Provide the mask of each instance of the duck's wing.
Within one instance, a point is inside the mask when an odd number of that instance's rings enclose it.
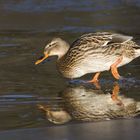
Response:
[[[128,36],[120,34],[115,33],[103,32],[98,32],[96,33],[91,33],[85,34],[80,37],[72,43],[71,47],[74,48],[72,47],[81,48],[85,48],[91,46],[91,47],[96,49],[97,48],[103,46],[105,46],[109,44],[116,43],[124,43],[128,41],[132,40],[133,37],[132,36]]]
[[[73,57],[75,61],[80,59],[81,60],[86,58],[84,57],[91,57],[96,58],[94,57],[103,58],[105,56],[109,56],[111,53],[112,57],[114,55],[120,55],[122,52],[123,44],[124,44],[132,39],[134,37],[128,36],[127,36],[119,34],[104,32],[101,33],[99,32],[95,33],[92,33],[86,34],[77,39],[71,46],[67,54],[67,59],[72,60]],[[72,59],[69,59],[70,58]]]
[[[111,42],[107,42],[110,43],[125,43],[133,39],[133,37],[132,36],[128,36],[120,34],[113,34],[112,37]]]

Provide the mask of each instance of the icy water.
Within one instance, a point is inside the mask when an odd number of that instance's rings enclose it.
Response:
[[[45,63],[35,66],[34,63],[43,52],[43,49],[47,42],[54,37],[61,37],[70,43],[72,43],[76,38],[84,33],[100,31],[110,31],[122,33],[134,36],[137,42],[140,43],[140,0],[88,0],[84,1],[80,0],[67,0],[69,1],[47,0],[1,0],[0,3],[0,130],[48,126],[56,125],[56,121],[49,117],[39,109],[39,105],[46,105],[51,110],[60,112],[59,111],[63,110],[71,116],[70,120],[66,118],[65,124],[74,123],[78,123],[82,121],[92,121],[121,118],[126,118],[139,116],[140,106],[140,58],[138,58],[129,64],[119,69],[121,75],[127,78],[127,80],[117,82],[120,88],[119,99],[122,102],[116,103],[111,101],[111,95],[115,82],[111,74],[107,72],[102,73],[100,82],[101,86],[101,90],[95,89],[94,85],[86,85],[79,80],[71,83],[68,79],[63,78],[56,69],[56,58],[50,58]],[[99,109],[107,111],[107,115],[102,117],[102,114],[95,114]],[[121,114],[114,115],[108,111],[113,110],[122,110]],[[90,79],[92,75],[90,74],[80,78],[81,80]],[[123,113],[123,109],[128,112]],[[92,103],[91,108],[89,103],[88,102]],[[92,108],[94,106],[95,113]]]

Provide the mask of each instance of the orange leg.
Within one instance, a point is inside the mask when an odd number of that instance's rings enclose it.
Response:
[[[111,69],[112,75],[115,77],[113,78],[120,79],[121,76],[120,76],[118,72],[117,67],[122,61],[123,58],[122,57],[118,59],[115,63],[111,65]]]
[[[100,72],[97,72],[93,78],[93,79],[87,82],[92,83],[98,82],[98,78],[100,74]]]
[[[122,101],[119,99],[118,98],[119,91],[120,89],[119,84],[115,84],[114,88],[113,86],[112,96],[111,97],[113,101],[117,101],[117,105],[123,105]]]
[[[98,78],[100,74],[100,72],[97,72],[93,78],[92,80],[88,81],[88,83],[95,83],[93,84],[97,87],[96,88],[100,89],[100,84],[99,86]]]

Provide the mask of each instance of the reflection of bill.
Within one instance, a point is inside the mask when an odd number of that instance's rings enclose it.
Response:
[[[65,89],[65,90],[62,94],[62,98],[64,99],[64,103],[63,108],[59,109],[54,109],[45,105],[39,105],[39,108],[44,110],[46,112],[46,116],[49,121],[54,123],[55,124],[63,124],[71,120],[71,119],[75,120],[84,121],[94,121],[107,120],[119,118],[127,118],[136,116],[140,114],[140,103],[131,98],[127,98],[127,97],[118,95],[119,91],[119,84],[115,84],[113,88],[113,90],[111,94],[106,94],[101,90],[94,89],[88,88],[84,86],[69,87]]]

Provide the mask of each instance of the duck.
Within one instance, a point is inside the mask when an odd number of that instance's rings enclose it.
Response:
[[[92,79],[87,81],[87,82],[92,83],[97,83],[99,80],[99,76],[101,72],[110,70],[114,78],[118,80],[122,78],[119,73],[117,68],[127,64],[136,58],[140,56],[140,46],[134,41],[132,36],[129,36],[117,33],[105,32],[97,32],[95,33],[90,33],[84,34],[74,41],[71,45],[67,42],[64,40],[60,38],[56,38],[52,39],[52,41],[45,46],[44,51],[44,56],[36,61],[35,64],[36,65],[42,62],[47,58],[50,56],[57,56],[57,67],[61,74],[65,77],[71,79],[78,78],[86,74],[91,73],[95,73],[95,74]]]

